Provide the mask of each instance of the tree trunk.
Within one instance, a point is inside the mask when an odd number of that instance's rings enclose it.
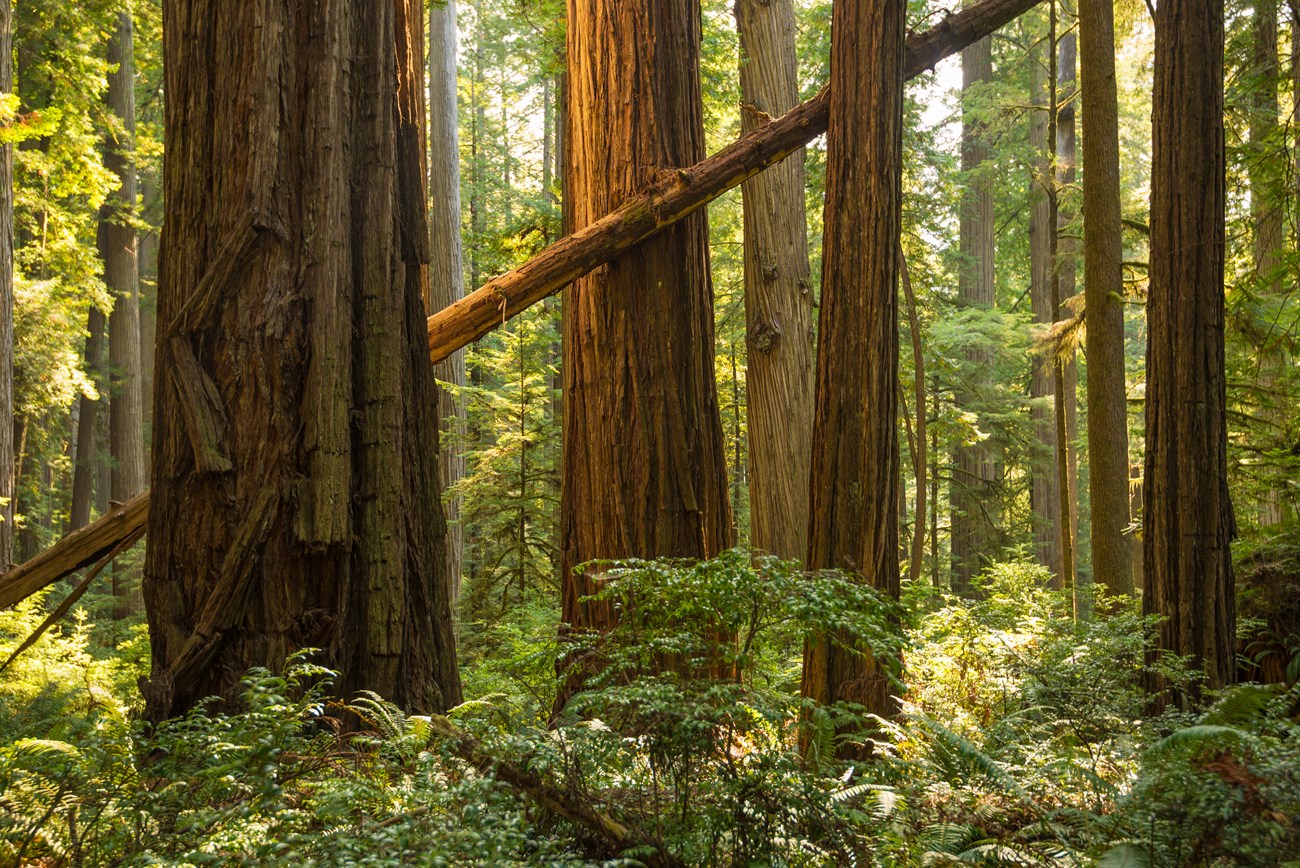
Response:
[[[908,573],[910,582],[919,581],[923,564],[925,548],[927,505],[928,449],[927,429],[928,423],[923,348],[916,300],[912,287],[906,259],[900,248],[899,258],[900,276],[907,308],[913,356],[914,374],[913,392],[916,411],[916,427],[912,450],[915,482],[915,513]]]
[[[1075,217],[1069,206],[1069,192],[1076,182],[1076,130],[1075,115],[1077,75],[1077,35],[1069,28],[1060,38],[1056,64],[1057,77],[1052,102],[1059,106],[1055,118],[1055,149],[1056,181],[1052,202],[1055,209],[1053,265],[1053,322],[1059,322],[1065,315],[1064,302],[1075,295],[1078,243],[1065,230]],[[1077,467],[1074,445],[1077,433],[1076,370],[1074,349],[1070,348],[1058,357],[1059,369],[1053,373],[1056,414],[1057,485],[1060,495],[1058,510],[1061,529],[1061,581],[1075,590],[1077,612],[1080,601],[1077,565]]]
[[[986,37],[962,50],[963,96],[963,118],[961,169],[969,178],[960,205],[959,226],[961,260],[958,273],[958,301],[965,306],[986,309],[994,307],[995,216],[992,179],[980,171],[990,155],[983,131],[966,104],[972,88],[992,80],[991,37]],[[951,521],[951,553],[954,573],[953,590],[969,594],[972,580],[994,554],[995,530],[988,515],[994,496],[997,470],[993,450],[986,443],[960,444],[954,452],[954,474],[950,489]],[[992,359],[989,351],[976,349],[967,353],[974,378],[985,378]],[[974,396],[963,389],[956,396],[958,407],[968,408]]]
[[[700,210],[577,281],[566,291],[563,309],[565,394],[562,483],[562,620],[575,629],[611,628],[616,616],[609,604],[579,602],[598,588],[597,575],[574,573],[574,567],[596,558],[713,557],[734,541],[714,368],[714,333],[706,215]],[[699,75],[700,12],[697,0],[571,0],[569,4],[565,192],[566,223],[577,233],[646,188],[655,171],[693,164],[705,155]]]
[[[1111,594],[1133,594],[1132,545],[1125,532],[1130,522],[1129,470],[1125,364],[1125,351],[1117,89],[1115,67],[1114,12],[1111,0],[1079,0],[1079,25],[1083,142],[1083,187],[1086,382],[1092,577]]]
[[[437,459],[436,390],[421,338],[429,238],[424,200],[423,10],[414,0],[367,4],[328,0],[306,9],[284,0],[262,3],[254,16],[240,0],[166,0],[166,213],[159,294],[154,477],[144,589],[149,615],[153,668],[142,688],[152,720],[182,712],[206,695],[232,700],[248,666],[280,667],[288,654],[305,647],[320,648],[320,661],[339,672],[335,690],[346,697],[368,688],[411,710],[442,710],[459,702]]]
[[[13,376],[14,327],[14,282],[13,165],[12,144],[0,144],[0,568],[7,569],[14,557],[15,473],[15,434]],[[0,93],[9,94],[13,93],[13,41],[11,0],[0,0]]]
[[[134,86],[133,24],[128,12],[119,12],[116,30],[108,42],[108,63],[118,67],[109,73],[105,102],[121,127],[115,139],[104,142],[104,165],[121,179],[120,188],[108,198],[101,210],[98,238],[106,286],[114,297],[114,306],[109,319],[109,448],[111,459],[110,499],[122,504],[147,488],[144,440],[144,407],[140,304],[136,231],[131,221],[135,216],[137,189],[134,155],[135,109]],[[119,564],[113,568],[113,585],[120,615],[138,609],[140,602],[133,577]]]
[[[898,291],[901,208],[904,0],[851,0],[833,5],[830,95],[832,100],[827,146],[827,181],[811,487],[808,568],[850,570],[888,595],[897,596],[900,588],[897,515],[898,465]],[[862,704],[870,714],[890,715],[894,710],[886,667],[863,646],[848,651],[852,636],[837,642],[826,636],[812,638],[805,648],[802,695],[824,705],[840,701]]]
[[[1040,563],[1053,573],[1053,586],[1060,587],[1061,567],[1061,541],[1059,517],[1060,487],[1055,465],[1056,431],[1053,408],[1054,388],[1051,356],[1039,355],[1032,360],[1031,380],[1032,416],[1037,444],[1033,453],[1030,489],[1035,551]],[[1050,199],[1053,186],[1047,137],[1049,124],[1048,72],[1039,54],[1032,63],[1034,112],[1030,130],[1030,146],[1034,156],[1029,234],[1030,248],[1030,294],[1035,325],[1046,327],[1056,320],[1052,300],[1052,266],[1051,255],[1052,211]]]
[[[814,350],[813,303],[809,271],[802,148],[777,166],[742,183],[744,218],[744,271],[747,326],[747,416],[750,469],[751,546],[786,559],[801,559],[807,552],[808,505],[812,431]],[[794,9],[791,0],[738,0],[735,9],[741,52],[742,132],[760,128],[766,116],[779,116],[798,104]]]
[[[1155,39],[1146,412],[1147,439],[1143,505],[1145,581],[1144,612],[1164,617],[1158,632],[1159,650],[1190,657],[1193,665],[1204,668],[1209,688],[1231,683],[1234,677],[1235,605],[1230,543],[1236,531],[1227,483],[1224,312],[1225,181],[1223,103],[1224,6],[1222,0],[1165,0],[1156,18]]]
[[[1282,218],[1285,197],[1278,181],[1280,145],[1276,138],[1279,116],[1278,93],[1279,74],[1276,0],[1254,0],[1252,84],[1253,102],[1249,125],[1250,146],[1247,159],[1253,229],[1252,250],[1256,279],[1265,295],[1282,298],[1283,285],[1280,255],[1285,244],[1285,230]],[[1260,348],[1260,383],[1264,398],[1263,415],[1285,427],[1286,418],[1273,394],[1280,375],[1285,373],[1287,361],[1284,351],[1267,340]],[[1273,488],[1265,492],[1259,511],[1259,522],[1262,527],[1273,527],[1284,521],[1282,493]]]
[[[459,162],[457,82],[457,0],[431,4],[429,15],[429,170],[430,268],[428,316],[450,305],[464,296],[461,229],[460,166]],[[445,489],[455,485],[465,474],[465,458],[462,444],[466,414],[463,400],[454,391],[438,387],[438,414],[440,422],[440,461]],[[459,523],[461,503],[459,497],[449,497],[444,502],[448,524],[447,541],[447,570],[451,579],[453,600],[459,597],[464,533]],[[459,389],[465,386],[465,361],[463,349],[434,365],[434,377]]]
[[[79,396],[78,426],[74,460],[73,481],[68,532],[76,531],[89,523],[96,486],[96,478],[102,459],[100,452],[97,420],[107,386],[102,375],[104,359],[105,323],[103,313],[93,306],[88,313],[88,333],[85,343],[84,358],[85,368],[100,394],[100,398],[92,399],[84,395]]]

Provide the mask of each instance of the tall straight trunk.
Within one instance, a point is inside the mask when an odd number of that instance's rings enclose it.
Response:
[[[12,144],[0,144],[0,570],[6,570],[14,558],[15,472],[15,430],[13,380],[14,322],[14,281],[13,166]],[[0,93],[9,94],[13,92],[13,18],[11,0],[0,0]]]
[[[100,466],[103,462],[99,442],[97,422],[107,385],[103,376],[105,332],[105,317],[101,311],[93,307],[89,310],[84,355],[85,368],[100,396],[93,399],[83,394],[79,398],[77,437],[74,455],[73,482],[68,531],[73,531],[85,526],[89,522],[97,486],[96,477]]]
[[[459,702],[437,459],[436,389],[426,354],[424,307],[429,241],[425,204],[423,48],[423,6],[414,0],[367,4],[328,0],[307,8],[288,0],[269,0],[251,17],[243,0],[165,0],[164,9],[166,104],[165,232],[161,256],[153,488],[144,584],[152,648],[152,675],[141,684],[150,719],[180,713],[208,694],[234,700],[242,671],[253,665],[279,667],[298,648],[321,648],[320,661],[339,672],[334,690],[346,697],[368,688],[410,710],[441,711]]]
[[[1076,129],[1077,81],[1077,35],[1073,28],[1062,30],[1057,53],[1055,100],[1057,104],[1055,153],[1056,179],[1053,201],[1056,208],[1056,225],[1053,283],[1055,299],[1054,316],[1058,322],[1068,315],[1063,302],[1076,294],[1078,240],[1068,228],[1074,219],[1069,191],[1076,185],[1077,133]],[[1077,374],[1074,349],[1070,348],[1061,359],[1061,370],[1054,373],[1054,394],[1062,396],[1054,401],[1058,409],[1056,413],[1057,485],[1063,499],[1058,508],[1061,536],[1061,579],[1077,589],[1077,529],[1078,519],[1076,443],[1077,431]]]
[[[995,256],[994,198],[991,178],[982,170],[989,157],[989,147],[982,129],[968,105],[971,90],[992,80],[991,37],[986,37],[962,50],[963,106],[961,169],[969,179],[961,199],[959,221],[961,259],[958,274],[958,297],[963,306],[990,310],[995,304],[994,260]],[[950,489],[953,589],[961,594],[971,591],[971,582],[994,552],[995,530],[989,517],[995,490],[997,471],[993,449],[984,442],[960,445],[955,449],[953,475]],[[977,349],[968,353],[973,378],[983,379],[992,360],[989,352]],[[959,407],[968,408],[975,396],[963,389],[955,396]]]
[[[1086,384],[1092,577],[1111,594],[1132,594],[1134,589],[1132,544],[1125,532],[1130,522],[1129,462],[1125,370],[1125,354],[1117,88],[1115,66],[1114,13],[1112,0],[1079,0],[1079,35],[1083,137],[1082,148],[1084,183],[1083,188]]]
[[[900,276],[907,308],[913,357],[914,374],[913,393],[916,410],[916,427],[912,450],[915,485],[915,512],[908,573],[909,581],[916,582],[920,580],[925,550],[927,503],[927,491],[929,442],[927,438],[928,423],[924,360],[921,334],[916,301],[905,256],[900,247],[899,258]]]
[[[1279,299],[1283,293],[1283,275],[1280,258],[1285,243],[1284,210],[1285,196],[1279,182],[1276,132],[1279,122],[1278,88],[1279,80],[1277,14],[1277,0],[1254,0],[1253,23],[1253,102],[1249,125],[1250,152],[1247,164],[1251,195],[1252,233],[1252,251],[1256,277],[1265,293]],[[1279,347],[1266,345],[1261,348],[1260,381],[1265,397],[1264,415],[1284,425],[1285,417],[1273,395],[1279,375],[1285,372],[1288,361]],[[1259,513],[1260,524],[1266,528],[1283,522],[1282,495],[1273,489],[1265,492]]]
[[[426,312],[430,314],[459,300],[464,294],[461,230],[461,213],[457,86],[457,0],[431,4],[429,15],[429,205],[430,239],[429,294]],[[444,488],[454,486],[465,474],[465,458],[462,444],[466,414],[464,403],[454,389],[466,386],[464,350],[459,350],[434,366],[434,377],[451,385],[453,389],[438,388],[438,414],[441,428],[440,459]],[[463,552],[463,530],[459,523],[461,500],[453,496],[444,501],[448,524],[447,541],[447,568],[452,584],[453,599],[459,598]]]
[[[1053,585],[1060,587],[1061,567],[1061,529],[1059,519],[1060,487],[1055,463],[1056,447],[1056,429],[1054,415],[1054,381],[1050,355],[1038,355],[1032,361],[1030,396],[1036,401],[1032,413],[1036,443],[1031,472],[1030,492],[1035,550],[1039,562],[1053,573]],[[1030,142],[1033,158],[1029,235],[1030,245],[1030,294],[1034,323],[1043,328],[1056,320],[1052,300],[1052,263],[1051,252],[1053,179],[1047,138],[1049,123],[1047,57],[1038,55],[1033,64],[1033,104],[1037,108],[1031,121]],[[1052,50],[1049,42],[1046,51]]]
[[[609,604],[579,602],[598,588],[598,576],[573,570],[591,559],[638,557],[712,557],[731,544],[734,537],[714,368],[714,330],[706,215],[702,209],[576,281],[565,291],[563,313],[565,394],[561,509],[562,620],[576,629],[607,629],[616,616]],[[699,87],[700,13],[698,0],[571,0],[568,9],[564,199],[567,229],[578,232],[647,186],[654,169],[689,166],[705,155],[701,95]]]
[[[119,12],[116,28],[108,43],[107,62],[117,67],[109,73],[105,101],[121,128],[104,144],[104,165],[121,179],[119,189],[107,199],[101,211],[98,235],[105,284],[114,297],[114,305],[108,321],[110,399],[109,404],[110,500],[123,503],[145,490],[148,485],[145,460],[143,375],[140,306],[136,232],[132,222],[136,212],[137,182],[133,150],[135,126],[133,24],[128,12]],[[114,566],[113,585],[120,615],[138,609],[140,602],[133,578],[121,564]]]
[[[750,465],[749,484],[752,546],[786,559],[801,559],[807,551],[808,506],[812,432],[814,351],[813,304],[809,270],[802,149],[778,165],[742,183],[744,218],[744,271],[747,326],[747,418]],[[741,49],[742,132],[760,127],[765,116],[780,116],[798,103],[794,8],[791,0],[737,0],[735,11]]]
[[[1143,532],[1145,575],[1144,612],[1165,618],[1158,630],[1158,649],[1190,658],[1194,666],[1203,667],[1209,688],[1231,683],[1234,677],[1235,603],[1230,544],[1236,530],[1227,482],[1224,322],[1225,175],[1223,105],[1224,0],[1164,0],[1156,18],[1155,39],[1146,410],[1146,460],[1144,477]]]
[[[810,506],[808,568],[849,570],[888,595],[897,597],[900,585],[897,513],[899,477],[898,410],[898,283],[900,262],[904,0],[846,0],[833,6],[825,228]],[[818,636],[805,647],[802,695],[823,705],[842,701],[861,704],[871,713],[889,716],[894,710],[886,667],[851,637]]]

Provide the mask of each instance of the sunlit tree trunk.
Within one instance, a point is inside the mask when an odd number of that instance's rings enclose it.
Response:
[[[430,222],[429,313],[446,307],[464,295],[461,230],[461,212],[457,85],[457,0],[429,5],[429,218]],[[440,458],[444,487],[454,486],[465,474],[465,459],[462,443],[466,412],[463,400],[450,389],[438,388],[438,407],[441,429]],[[459,523],[461,502],[457,496],[444,500],[448,524],[447,543],[447,564],[454,599],[460,595],[463,533]],[[445,360],[434,365],[434,376],[440,381],[463,388],[465,384],[464,350],[458,350]]]
[[[802,151],[742,184],[744,215],[744,268],[747,333],[746,374],[751,546],[788,559],[802,559],[807,552],[808,490],[813,410],[813,301],[809,273],[803,157]],[[767,116],[777,117],[798,103],[794,8],[790,0],[737,0],[735,11],[741,46],[742,132],[759,127]]]
[[[733,542],[722,431],[714,372],[714,333],[706,215],[702,209],[574,283],[564,294],[564,420],[561,525],[562,551],[562,620],[576,629],[606,629],[615,622],[612,606],[579,601],[598,587],[598,576],[573,568],[595,558],[713,556]],[[564,175],[566,226],[576,232],[613,209],[629,195],[705,155],[699,69],[700,10],[697,0],[572,0],[569,4]]]
[[[319,660],[339,672],[335,690],[346,697],[368,688],[411,710],[441,711],[459,702],[437,458],[436,390],[427,356],[424,305],[429,237],[425,211],[423,5],[412,0],[372,3],[325,0],[308,8],[283,0],[261,3],[253,16],[244,0],[166,0],[166,215],[160,278],[153,483],[144,587],[150,626],[153,672],[142,684],[150,719],[177,714],[208,694],[231,700],[249,665],[281,666],[288,654],[305,647],[322,649]]]
[[[833,6],[829,128],[827,142],[827,180],[811,492],[808,567],[850,570],[889,595],[898,596],[900,586],[897,513],[899,477],[898,410],[898,293],[901,202],[903,55],[906,4],[902,0],[843,0]],[[805,649],[802,694],[822,705],[842,701],[862,704],[870,712],[886,716],[894,711],[886,669],[866,648],[848,649],[826,636],[812,638]]]
[[[1155,38],[1146,411],[1146,461],[1144,478],[1143,531],[1145,574],[1144,612],[1164,618],[1158,629],[1158,649],[1190,658],[1193,665],[1204,668],[1209,688],[1230,683],[1234,677],[1235,633],[1234,579],[1229,545],[1236,531],[1227,483],[1224,306],[1225,183],[1223,101],[1224,6],[1222,0],[1164,0],[1156,20]]]
[[[1132,546],[1125,533],[1130,521],[1129,463],[1125,373],[1124,319],[1117,89],[1115,67],[1114,12],[1111,0],[1079,0],[1079,31],[1083,138],[1083,192],[1087,415],[1092,577],[1112,594],[1133,593]]]

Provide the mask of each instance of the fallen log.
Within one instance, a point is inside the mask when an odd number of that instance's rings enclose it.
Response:
[[[690,168],[662,168],[647,179],[647,190],[633,197],[605,217],[556,242],[519,267],[495,279],[427,319],[430,358],[436,362],[484,336],[514,316],[592,270],[612,260],[770,166],[790,155],[827,130],[829,119],[829,95],[824,87],[818,94]],[[910,80],[942,59],[992,33],[1041,1],[1037,0],[985,0],[948,16],[927,31],[907,37],[904,76]]]
[[[478,339],[537,302],[553,294],[577,278],[610,261],[768,167],[790,155],[827,130],[830,103],[825,89],[810,99],[690,168],[658,170],[645,190],[602,219],[552,244],[523,265],[498,277],[427,319],[430,360],[437,362]],[[0,609],[6,608],[80,568],[95,562],[147,521],[148,491],[50,547],[46,552],[0,576]],[[909,79],[1003,26],[1042,0],[986,0],[950,15],[926,31],[907,37],[904,74]]]

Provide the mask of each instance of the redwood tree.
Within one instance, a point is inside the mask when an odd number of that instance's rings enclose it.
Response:
[[[7,569],[13,559],[15,499],[13,372],[14,254],[12,144],[0,144],[0,571]],[[13,74],[12,11],[11,0],[0,0],[0,93],[9,94],[13,92]]]
[[[1194,665],[1204,668],[1209,686],[1216,687],[1234,680],[1235,604],[1230,542],[1236,530],[1227,482],[1224,317],[1225,174],[1223,108],[1224,0],[1164,0],[1156,18],[1155,37],[1146,410],[1146,449],[1143,514],[1145,584],[1144,612],[1164,617],[1157,636],[1160,650],[1190,657]]]
[[[827,177],[809,531],[808,567],[850,570],[887,594],[898,596],[900,586],[897,511],[899,479],[897,293],[900,263],[904,0],[842,0],[833,6],[830,88],[831,107],[827,146]],[[888,678],[882,664],[846,638],[817,637],[805,649],[802,693],[819,703],[853,702],[881,715],[892,712]]]
[[[706,215],[700,209],[629,252],[575,281],[563,296],[564,421],[561,518],[562,620],[576,629],[607,629],[616,617],[609,606],[579,602],[598,587],[596,577],[573,569],[591,559],[662,556],[711,557],[732,543],[733,534],[713,365],[714,340]],[[675,167],[687,167],[705,156],[699,71],[700,10],[698,0],[569,0],[568,13],[564,194],[566,230],[575,233],[614,209],[631,195],[677,178]]]
[[[436,393],[426,354],[423,308],[428,238],[424,199],[423,8],[416,0],[368,3],[328,0],[306,6],[286,0],[166,0],[164,7],[166,110],[165,225],[160,266],[152,502],[144,586],[152,645],[152,674],[142,685],[151,719],[182,712],[204,695],[231,697],[249,665],[279,666],[297,648],[320,648],[322,662],[340,671],[337,690],[346,696],[367,687],[411,710],[443,710],[460,700],[445,562],[445,526],[438,491]]]
[[[801,559],[806,552],[814,370],[813,300],[809,276],[803,150],[742,184],[744,216],[744,271],[747,336],[746,405],[749,458],[751,546],[788,559]],[[737,0],[735,11],[741,49],[742,130],[746,133],[760,126],[766,116],[779,116],[798,104],[797,60],[795,50],[795,15],[791,0]]]

